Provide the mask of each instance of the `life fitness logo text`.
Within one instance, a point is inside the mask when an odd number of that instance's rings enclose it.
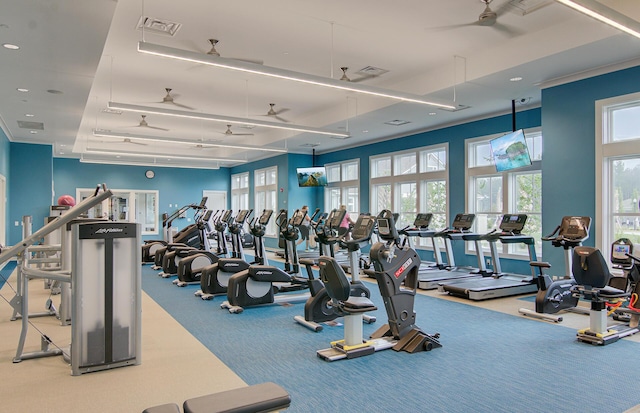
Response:
[[[413,261],[412,258],[409,258],[394,274],[396,278],[399,278],[407,268],[411,265]]]
[[[123,232],[123,229],[121,228],[102,228],[96,231],[96,234],[113,233]]]

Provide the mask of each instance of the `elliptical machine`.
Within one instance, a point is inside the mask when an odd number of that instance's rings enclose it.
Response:
[[[288,242],[285,246],[285,256],[293,256],[295,262],[291,273],[280,268],[268,265],[252,265],[248,268],[231,276],[228,283],[227,300],[221,304],[221,308],[226,309],[231,313],[242,313],[244,308],[268,304],[283,303],[293,303],[307,300],[309,296],[308,292],[301,294],[275,294],[279,293],[304,290],[308,288],[308,278],[298,277],[299,267],[295,253],[295,244],[297,228],[307,214],[297,209],[291,219],[285,222],[281,219],[279,223],[283,236]],[[281,210],[279,217],[284,216]],[[287,250],[294,249],[292,254]]]
[[[550,276],[544,273],[544,269],[552,266],[547,262],[532,261],[530,266],[539,270],[535,278],[538,288],[535,303],[535,310],[520,308],[518,313],[531,317],[554,322],[562,322],[563,316],[555,315],[561,311],[568,311],[589,315],[589,310],[578,307],[579,295],[572,294],[572,289],[576,284],[572,274],[573,250],[589,237],[591,218],[586,216],[565,216],[552,233],[542,238],[543,241],[550,241],[554,247],[560,247],[564,249],[565,265],[565,275],[563,279],[553,281]]]
[[[422,331],[415,323],[414,301],[418,282],[418,271],[421,261],[415,250],[407,247],[402,247],[392,214],[389,210],[383,210],[377,217],[378,235],[383,242],[378,242],[371,247],[370,256],[375,269],[375,274],[388,316],[388,322],[371,335],[369,340],[362,340],[362,326],[358,319],[362,312],[376,307],[366,297],[352,297],[344,295],[344,271],[335,263],[335,259],[324,257],[320,258],[321,277],[325,282],[330,295],[336,305],[345,315],[345,339],[333,343],[330,348],[317,351],[317,356],[327,361],[353,358],[368,355],[380,350],[391,349],[412,353],[431,350],[442,346],[439,341],[439,334],[430,335]]]
[[[221,258],[215,263],[203,268],[200,283],[201,289],[195,292],[194,295],[205,300],[209,300],[218,295],[222,295],[227,293],[229,279],[235,274],[249,268],[250,264],[244,258],[234,257],[229,258]],[[268,265],[263,239],[266,227],[272,215],[273,210],[263,210],[261,216],[250,224],[250,230],[255,239],[256,258],[261,264]]]
[[[323,327],[321,323],[332,321],[342,316],[338,308],[334,306],[332,301],[323,282],[319,279],[313,279],[311,274],[309,280],[309,288],[311,295],[305,304],[304,316],[295,316],[294,321],[316,332],[322,331]],[[370,291],[359,279],[358,252],[362,246],[367,245],[373,233],[375,222],[368,214],[361,214],[354,225],[352,232],[352,240],[343,242],[349,254],[351,268],[350,295],[354,297],[370,297]],[[333,209],[318,233],[318,241],[322,253],[323,247],[329,250],[329,255],[333,258],[333,245],[337,240],[337,232],[346,212],[342,209]],[[310,266],[317,264],[317,260],[300,260],[307,268],[307,273],[311,272]],[[363,322],[374,323],[377,317],[363,314]]]

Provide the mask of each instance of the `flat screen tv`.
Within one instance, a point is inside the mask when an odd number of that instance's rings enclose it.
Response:
[[[327,185],[327,180],[325,167],[307,167],[305,168],[297,168],[297,175],[298,183],[299,187],[321,187]]]
[[[532,164],[525,138],[523,130],[518,130],[490,141],[491,151],[497,171],[501,172],[532,165]]]

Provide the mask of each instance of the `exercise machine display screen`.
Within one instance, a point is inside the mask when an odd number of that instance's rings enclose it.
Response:
[[[339,228],[342,221],[343,221],[344,217],[346,214],[346,210],[342,209],[336,209],[332,210],[327,221],[329,227],[335,229]]]
[[[249,212],[248,210],[241,210],[236,217],[235,221],[237,222],[235,223],[243,223],[246,219],[247,216]]]
[[[370,238],[375,224],[375,220],[372,216],[368,215],[360,215],[360,216],[354,227],[352,234],[352,238],[355,240],[362,240]]]
[[[617,240],[612,244],[611,255],[611,262],[615,264],[631,264],[631,258],[627,254],[633,254],[633,245],[630,240],[622,238]]]
[[[430,224],[433,214],[431,213],[418,213],[416,217],[413,224],[415,228],[428,228]]]
[[[230,210],[226,210],[223,215],[221,219],[220,220],[221,222],[228,223],[231,219],[232,211]]]
[[[559,235],[571,239],[584,239],[588,238],[589,229],[591,221],[590,217],[578,216],[565,216],[562,221],[560,230],[559,231]]]
[[[523,229],[527,220],[527,214],[504,214],[499,228],[503,232],[507,232],[519,234]]]
[[[465,231],[469,230],[472,226],[475,219],[475,214],[457,214],[453,221],[452,226],[455,230]]]
[[[292,225],[297,227],[298,226],[302,225],[303,222],[306,215],[306,213],[301,211],[302,210],[296,210],[292,218]]]
[[[263,225],[267,225],[272,215],[273,211],[274,210],[269,209],[265,209],[259,219],[258,224]]]

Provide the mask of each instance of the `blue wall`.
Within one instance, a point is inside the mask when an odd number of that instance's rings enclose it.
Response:
[[[591,236],[584,245],[594,245],[596,231],[601,231],[601,223],[596,219],[595,212],[596,197],[595,186],[595,101],[640,91],[640,66],[582,80],[543,90],[542,95],[542,124],[544,136],[544,154],[542,162],[543,189],[542,196],[543,234],[549,234],[560,223],[563,216],[570,215],[583,215],[592,217]],[[564,265],[562,251],[549,245],[543,245],[543,258],[557,268]]]
[[[7,200],[11,199],[9,187],[10,175],[9,177],[10,167],[10,142],[7,137],[2,128],[0,128],[0,175],[4,176],[7,182],[6,194]],[[9,217],[10,202],[6,201],[5,216],[6,228],[4,238],[9,245],[10,243],[10,237],[8,236],[10,224]]]
[[[169,207],[169,203],[181,206],[194,203],[199,203],[202,197],[203,190],[230,191],[230,176],[228,167],[217,170],[174,168],[110,165],[82,163],[75,159],[55,158],[53,163],[54,167],[55,199],[64,194],[69,194],[75,197],[76,188],[95,188],[97,184],[106,183],[109,189],[159,190],[159,209],[160,215],[165,212],[170,214],[179,208]],[[186,220],[177,220],[174,224],[177,229],[189,224]],[[150,169],[155,172],[155,176],[152,180],[145,177],[145,171]],[[155,236],[144,236],[145,239],[158,238],[159,234]]]
[[[52,147],[48,145],[38,145],[18,143],[10,143],[10,178],[8,184],[10,197],[9,202],[9,218],[7,222],[9,233],[8,244],[14,244],[22,240],[22,227],[14,225],[17,221],[21,225],[23,216],[28,215],[32,217],[32,224],[33,232],[37,231],[44,224],[44,220],[49,214],[49,206],[52,201],[52,185],[53,181],[52,164]]]
[[[449,211],[452,218],[457,213],[466,211],[465,196],[465,139],[510,131],[512,127],[512,116],[509,114],[409,136],[318,156],[318,165],[354,159],[360,159],[360,212],[370,211],[369,157],[382,154],[442,143],[449,142],[449,186],[454,189],[449,192]],[[516,127],[520,129],[538,127],[541,123],[541,112],[539,108],[517,113],[516,118]],[[476,255],[465,255],[463,242],[454,242],[454,254],[456,258],[456,264],[477,266]],[[503,270],[508,271],[529,273],[528,263],[511,260],[504,260]],[[421,259],[430,260],[434,259],[431,252],[419,251]]]

